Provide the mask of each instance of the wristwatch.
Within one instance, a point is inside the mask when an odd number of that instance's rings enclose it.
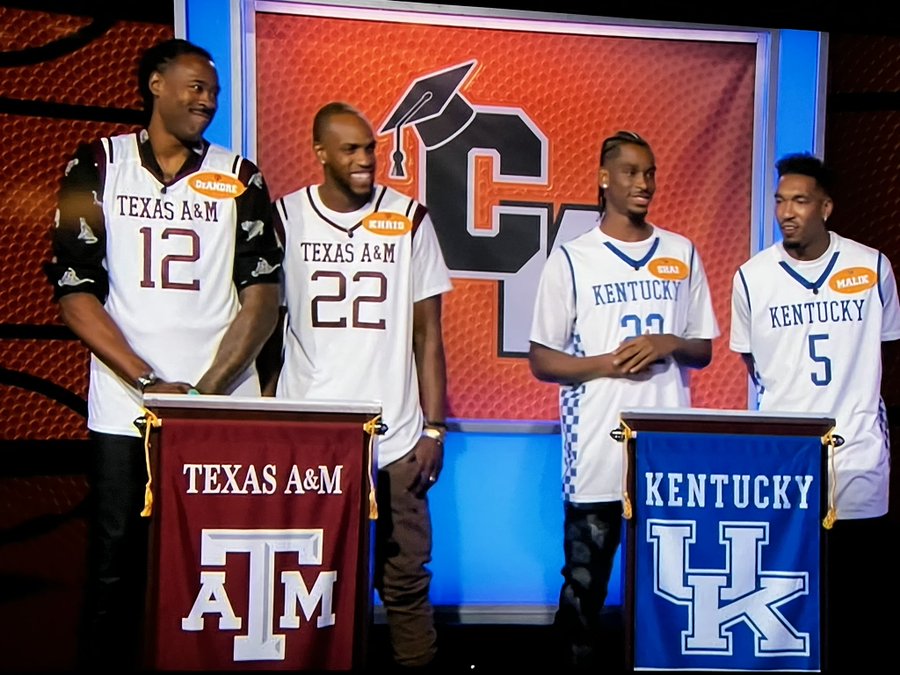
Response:
[[[136,380],[138,384],[138,389],[143,393],[147,387],[151,386],[157,383],[159,379],[156,374],[152,371],[137,377]]]
[[[431,438],[441,445],[444,443],[444,438],[446,434],[446,430],[434,426],[424,425],[422,432],[422,436]]]

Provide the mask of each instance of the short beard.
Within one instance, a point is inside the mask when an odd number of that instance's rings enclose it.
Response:
[[[647,212],[637,213],[629,212],[628,215],[629,221],[635,225],[642,226],[646,224]]]
[[[360,208],[370,201],[374,192],[374,185],[364,194],[356,192],[350,184],[351,183],[341,180],[336,180],[335,184],[339,189],[351,203],[356,203]]]

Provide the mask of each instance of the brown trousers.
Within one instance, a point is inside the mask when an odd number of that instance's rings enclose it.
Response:
[[[436,635],[432,605],[429,596],[431,573],[426,564],[431,562],[432,540],[431,521],[427,497],[416,497],[407,489],[419,468],[411,452],[378,471],[377,489],[378,515],[375,538],[375,584],[385,608],[394,661],[399,665],[412,667],[428,665],[436,655]]]

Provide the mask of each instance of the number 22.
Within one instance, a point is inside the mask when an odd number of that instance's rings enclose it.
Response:
[[[374,310],[387,299],[387,278],[381,272],[359,271],[350,280],[356,288],[368,282],[371,287],[373,281],[377,292],[370,294],[356,293],[351,303],[350,324],[354,328],[385,330],[386,325],[384,317],[371,321],[363,320],[365,306],[373,305],[370,309]],[[348,297],[348,279],[341,271],[318,271],[312,273],[311,282],[333,280],[334,293],[329,294],[321,293],[311,299],[312,326],[324,328],[345,328],[348,324],[348,316],[341,316],[337,319],[325,320],[322,316],[326,307],[336,303],[339,308]]]

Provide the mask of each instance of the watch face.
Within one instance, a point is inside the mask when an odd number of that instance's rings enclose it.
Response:
[[[422,434],[439,442],[443,442],[444,433],[440,430],[432,427],[424,427]]]
[[[156,383],[158,379],[152,372],[149,375],[143,376],[138,377],[137,379],[140,386],[141,390]]]

